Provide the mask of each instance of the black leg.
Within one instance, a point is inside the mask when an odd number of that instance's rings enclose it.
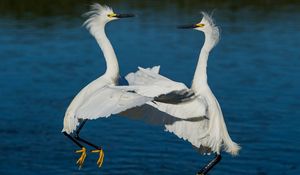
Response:
[[[82,121],[79,126],[76,130],[75,133],[76,131],[76,135],[80,135],[79,134],[81,130],[85,124],[87,120],[88,119],[86,119]]]
[[[70,135],[65,132],[62,133],[71,140],[77,145],[81,148],[83,148],[83,145],[81,144]]]
[[[95,148],[96,149],[101,149],[101,148],[90,142],[79,137],[79,135],[76,135],[75,138],[76,139],[79,141],[80,141],[88,145],[90,145],[90,146]]]
[[[80,143],[76,137],[77,135],[77,133],[79,133],[86,121],[85,119],[80,125],[76,131],[75,134],[75,136],[71,136],[71,135],[65,132],[62,133],[69,138],[71,140],[82,149],[80,150],[74,151],[77,153],[81,153],[81,155],[77,161],[76,164],[80,167],[78,168],[82,168],[83,165],[87,155],[86,152],[86,148]]]
[[[199,175],[206,175],[219,161],[220,163],[221,157],[221,155],[220,154],[216,154],[215,158],[204,167],[196,174]]]
[[[62,133],[71,140],[77,145],[81,148],[83,148],[83,145],[81,144],[74,138],[69,134],[65,132]],[[75,138],[76,136],[77,135],[78,135],[80,131],[84,125],[86,121],[85,119],[80,125],[76,131],[76,133]]]
[[[83,120],[81,124],[79,126],[75,133],[75,136],[74,136],[76,140],[80,141],[95,148],[96,149],[102,149],[100,148],[94,144],[88,141],[81,138],[80,137],[79,135],[81,130],[85,124],[87,120],[86,118],[85,120]]]
[[[87,120],[83,120],[77,130],[76,130],[74,138],[79,141],[91,146],[95,148],[95,150],[90,151],[93,153],[98,153],[99,155],[99,157],[97,161],[97,164],[99,168],[102,166],[103,161],[104,157],[104,153],[102,149],[96,145],[92,143],[91,143],[88,141],[83,139],[79,137],[80,132]],[[81,167],[85,158],[85,155],[81,156],[84,157],[80,159],[76,162],[79,162],[79,166]]]

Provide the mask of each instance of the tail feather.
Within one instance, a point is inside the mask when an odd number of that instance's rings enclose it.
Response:
[[[78,120],[73,113],[66,113],[66,114],[64,118],[64,125],[62,131],[63,132],[65,132],[69,134],[73,132],[79,124],[79,121]]]
[[[225,137],[224,141],[223,139],[224,145],[223,143],[224,149],[224,150],[234,156],[237,156],[238,155],[241,148],[239,145],[231,140],[229,136],[228,138]]]

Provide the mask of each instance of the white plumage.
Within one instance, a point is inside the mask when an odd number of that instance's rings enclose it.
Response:
[[[94,4],[91,11],[85,14],[89,17],[84,24],[97,41],[103,53],[106,63],[107,68],[105,73],[82,89],[74,98],[66,111],[64,119],[64,124],[62,132],[69,134],[73,132],[79,124],[79,119],[96,119],[100,117],[107,117],[113,114],[116,114],[130,108],[138,106],[143,104],[147,101],[151,100],[152,98],[145,97],[132,92],[128,92],[125,87],[120,87],[116,88],[117,86],[119,75],[119,68],[116,56],[112,46],[105,33],[105,24],[110,21],[118,19],[117,17],[110,17],[108,16],[114,14],[113,10],[106,6],[102,6],[98,4]]]
[[[91,120],[103,117],[108,117],[113,114],[119,114],[135,119],[144,119],[149,122],[163,124],[168,131],[188,141],[202,152],[207,153],[213,152],[217,154],[216,158],[200,170],[199,174],[205,174],[221,159],[220,152],[222,148],[233,155],[237,155],[240,148],[236,143],[232,141],[227,131],[220,105],[208,86],[206,70],[208,57],[210,51],[217,43],[219,39],[219,29],[215,25],[211,17],[204,13],[202,21],[191,27],[204,32],[205,36],[204,46],[201,50],[197,67],[195,73],[192,86],[190,89],[182,83],[171,80],[159,74],[159,66],[147,69],[139,68],[138,72],[127,74],[126,79],[130,86],[118,86],[119,72],[119,68],[118,61],[112,46],[105,33],[105,25],[110,21],[123,17],[131,17],[134,15],[128,14],[115,14],[111,8],[97,4],[94,4],[91,11],[85,14],[89,17],[84,24],[92,35],[94,36],[102,51],[106,62],[106,72],[100,77],[90,83],[79,92],[72,101],[66,111],[64,119],[64,124],[62,132],[78,146],[82,149],[75,152],[82,153],[77,163],[81,168],[86,157],[86,149],[81,143],[89,145],[96,149],[91,152],[99,153],[97,164],[100,168],[103,162],[104,154],[102,148],[78,136],[87,119]],[[80,120],[83,120],[79,126]]]
[[[119,70],[118,62],[114,51],[108,39],[105,34],[105,23],[118,18],[108,16],[114,13],[110,7],[95,4],[90,12],[86,13],[91,17],[84,23],[90,32],[95,38],[103,52],[107,68],[105,73],[82,89],[75,97],[67,109],[64,119],[64,126],[63,131],[69,134],[73,132],[79,124],[79,119],[96,119],[101,117],[105,117],[122,112],[129,115],[132,114],[129,109],[134,108],[135,114],[139,119],[148,114],[147,119],[163,120],[166,130],[188,141],[205,152],[214,152],[219,154],[222,147],[228,152],[232,154],[237,154],[240,147],[230,139],[223,117],[221,109],[216,99],[208,86],[206,70],[208,56],[209,52],[219,40],[219,31],[211,19],[207,14],[203,13],[203,20],[198,24],[204,24],[204,27],[197,27],[194,29],[203,31],[205,35],[205,42],[200,54],[191,89],[182,83],[171,80],[159,74],[159,65],[150,69],[139,68],[137,72],[128,74],[126,78],[130,86],[118,86]],[[192,92],[196,94],[190,99],[177,104],[172,104],[161,102],[158,98],[153,103],[153,99],[162,95],[171,93],[173,99],[180,98]],[[151,116],[149,114],[156,114]]]
[[[86,102],[77,109],[77,117],[81,119],[96,119],[100,117],[108,117],[113,114],[117,114],[129,108],[140,106],[140,105],[152,100],[154,98],[149,98],[139,95],[135,93],[129,92],[125,90],[115,89],[117,88],[111,87],[106,86],[94,92],[93,96],[86,101]]]
[[[176,82],[169,79],[158,74],[159,68],[159,66],[155,66],[155,67],[146,69],[139,67],[139,71],[135,73],[129,73],[125,78],[131,86],[129,86],[135,88],[137,93],[142,94],[144,95],[142,96],[152,97],[156,97],[160,95],[165,94],[172,92],[177,93],[174,91],[183,91],[183,92],[188,90],[188,88],[182,83]]]
[[[136,92],[144,96],[151,97],[155,97],[161,94],[165,94],[171,91],[182,91],[189,92],[190,90],[185,84],[171,80],[159,74],[159,69],[156,68],[160,66],[154,66],[155,70],[149,68],[145,69],[140,67],[138,71],[134,73],[130,73],[125,77],[131,87],[140,86]],[[151,102],[147,103],[147,104],[152,106],[163,112],[165,112],[177,118],[185,119],[206,116],[206,110],[207,106],[203,98],[200,96],[197,98],[193,98],[187,101],[177,104],[173,104],[163,103],[155,101],[155,103]]]
[[[117,19],[122,16],[116,16],[112,9],[106,6],[102,6],[98,4],[94,4],[91,11],[85,14],[89,17],[84,24],[93,36],[94,36],[102,51],[106,62],[106,73],[92,82],[82,89],[74,98],[66,111],[64,119],[64,124],[62,132],[69,134],[75,131],[81,119],[96,119],[102,117],[108,117],[113,114],[117,114],[131,108],[143,105],[145,103],[153,100],[153,98],[163,94],[167,94],[174,91],[181,90],[187,88],[182,84],[170,84],[167,78],[161,83],[165,82],[168,84],[164,84],[165,88],[161,89],[159,84],[154,84],[151,86],[140,85],[130,86],[117,86],[119,77],[119,68],[118,61],[112,46],[105,33],[105,25],[110,21]],[[174,94],[184,98],[184,95],[180,94],[182,91],[174,92]],[[156,67],[151,70],[158,72],[159,67]],[[139,95],[144,94],[146,95]]]
[[[214,152],[219,154],[222,148],[227,152],[233,155],[237,155],[240,148],[236,143],[232,141],[228,133],[220,106],[217,100],[210,89],[207,82],[207,75],[206,71],[208,56],[211,49],[216,45],[219,40],[219,30],[210,16],[203,12],[203,18],[201,22],[193,26],[194,29],[204,32],[205,36],[205,40],[204,45],[201,50],[191,89],[188,89],[184,84],[173,81],[159,74],[157,67],[153,70],[140,68],[137,72],[129,74],[126,78],[131,86],[142,85],[148,86],[147,91],[140,90],[136,92],[141,95],[149,97],[154,97],[152,91],[160,93],[165,89],[171,88],[186,89],[186,91],[190,90],[194,92],[196,97],[184,102],[177,104],[169,104],[157,102],[148,102],[147,104],[178,119],[171,122],[166,122],[165,125],[166,130],[173,133],[179,137],[189,141],[194,146],[198,148],[205,153]],[[159,86],[159,89],[152,89],[153,84]],[[156,113],[156,116],[151,116],[157,118],[164,114]]]

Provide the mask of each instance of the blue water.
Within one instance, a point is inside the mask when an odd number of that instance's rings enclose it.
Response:
[[[153,174],[194,174],[212,157],[199,155],[189,143],[179,139],[158,126],[151,126],[139,121],[133,121],[119,116],[88,122],[82,133],[82,137],[89,138],[103,147],[105,152],[105,161],[101,170],[96,167],[97,155],[88,155],[84,168],[79,171],[75,164],[78,157],[73,151],[78,148],[61,134],[62,124],[64,113],[70,101],[81,88],[104,72],[105,66],[102,54],[94,39],[81,25],[84,19],[79,16],[84,12],[79,10],[78,16],[63,16],[20,18],[9,16],[0,16],[0,112],[0,139],[0,174]],[[225,8],[216,9],[214,16],[222,30],[221,41],[211,53],[208,66],[209,83],[222,107],[231,138],[242,146],[241,154],[235,158],[225,153],[220,163],[210,174],[256,174],[260,175],[275,174],[300,174],[300,136],[299,118],[300,96],[300,52],[299,48],[300,34],[300,12],[294,5],[283,8],[270,9],[247,7],[235,11]],[[107,33],[118,56],[122,75],[135,70],[137,66],[148,67],[161,64],[161,73],[173,79],[190,85],[200,49],[204,38],[200,32],[179,30],[174,26],[191,22],[197,22],[202,18],[198,13],[201,7],[188,11],[174,5],[159,7],[157,2],[145,7],[115,5],[120,11],[138,14],[138,18],[120,20],[108,24]]]

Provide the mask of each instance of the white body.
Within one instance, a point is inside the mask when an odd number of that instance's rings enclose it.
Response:
[[[86,13],[89,17],[85,24],[98,43],[104,55],[107,69],[103,75],[90,83],[79,92],[72,101],[66,111],[64,119],[64,123],[62,132],[70,133],[74,132],[79,124],[79,120],[84,119],[96,119],[102,117],[108,117],[113,114],[117,114],[132,108],[143,105],[147,102],[152,101],[154,97],[158,96],[162,94],[166,94],[174,90],[181,90],[185,87],[180,86],[171,88],[159,89],[158,86],[147,87],[139,86],[117,86],[119,77],[119,68],[117,58],[110,42],[106,36],[105,31],[105,26],[107,22],[117,19],[111,8],[97,4],[94,4],[90,12]],[[151,92],[151,96],[146,96],[140,95],[134,92],[141,92],[142,94],[146,91]],[[157,88],[157,91],[152,90]]]
[[[205,26],[202,28],[195,28],[204,32],[205,36],[205,40],[204,45],[201,50],[191,89],[196,94],[196,98],[189,101],[174,105],[170,104],[155,102],[148,102],[148,104],[163,112],[180,119],[170,123],[165,123],[166,130],[173,133],[179,137],[189,141],[194,146],[198,148],[205,153],[214,152],[219,154],[222,148],[227,152],[233,155],[237,155],[240,148],[236,143],[232,141],[228,133],[223,117],[222,111],[218,102],[208,85],[207,80],[207,75],[206,71],[208,56],[210,51],[217,43],[219,39],[219,31],[211,19],[207,14],[203,13],[204,16],[201,22]],[[163,89],[164,84],[159,82],[166,78],[153,71],[145,71],[140,69],[138,72],[129,74],[127,78],[129,84],[133,86],[139,84],[151,85],[152,84],[160,84]],[[171,80],[169,84],[182,85],[182,83],[178,83]],[[138,93],[142,95],[149,96],[147,93]],[[200,120],[193,120],[198,117]],[[152,116],[157,118],[158,116]]]
[[[197,147],[203,150],[205,147],[205,152],[214,152],[219,153],[223,145],[226,151],[232,154],[238,154],[239,146],[231,140],[227,131],[219,104],[207,84],[206,67],[209,52],[217,42],[218,36],[216,37],[215,33],[210,31],[209,26],[215,27],[208,16],[204,16],[202,21],[207,23],[207,31],[204,31],[206,37],[204,46],[201,51],[191,90],[195,92],[196,97],[188,101],[183,102],[179,104],[169,104],[158,102],[152,102],[153,98],[163,94],[167,94],[170,92],[181,90],[187,91],[189,90],[183,83],[179,83],[171,80],[158,74],[159,66],[152,69],[144,69],[140,68],[139,72],[129,74],[126,78],[131,86],[116,86],[119,75],[119,68],[116,56],[112,47],[105,34],[105,24],[114,18],[108,18],[108,14],[114,13],[110,8],[101,6],[99,4],[95,4],[92,11],[88,13],[90,17],[85,23],[91,34],[94,36],[103,52],[106,62],[107,69],[104,75],[90,83],[77,94],[69,106],[65,114],[63,132],[71,133],[76,130],[80,119],[95,119],[101,117],[106,117],[134,108],[140,111],[135,115],[141,116],[155,111],[155,115],[149,116],[157,119],[163,116],[172,117],[171,120],[162,120],[165,124],[166,130],[174,133],[179,137],[187,140]],[[151,109],[146,112],[144,111],[145,107]]]
[[[114,14],[111,8],[97,4],[94,4],[90,12],[86,13],[91,17],[84,23],[90,32],[95,38],[104,54],[107,69],[103,75],[90,83],[79,92],[72,101],[65,114],[63,128],[62,132],[66,132],[69,134],[73,132],[79,124],[79,119],[95,119],[101,117],[107,117],[112,114],[116,114],[130,108],[141,105],[152,99],[133,93],[127,91],[121,87],[116,88],[118,77],[119,79],[119,68],[116,56],[112,46],[105,33],[105,27],[106,23],[117,18],[107,16],[110,14]]]

